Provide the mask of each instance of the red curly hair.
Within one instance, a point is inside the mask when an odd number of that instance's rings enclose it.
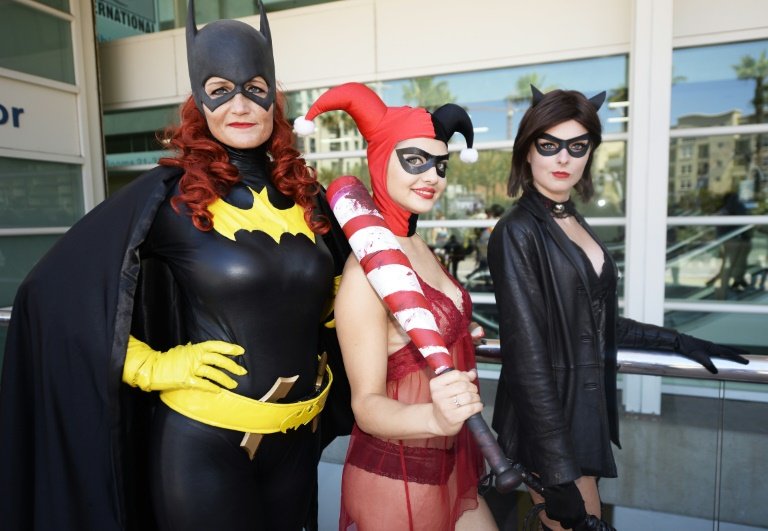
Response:
[[[183,168],[184,172],[179,184],[180,194],[171,199],[172,206],[178,212],[182,203],[189,208],[193,225],[201,231],[212,230],[212,216],[207,206],[227,194],[233,185],[240,180],[237,168],[229,162],[227,153],[220,143],[214,139],[208,128],[205,118],[196,106],[191,95],[181,107],[181,122],[179,126],[168,127],[162,136],[163,143],[172,147],[177,153],[177,157],[164,157],[159,160],[160,165]],[[327,217],[315,213],[316,208],[313,199],[321,190],[314,169],[306,165],[299,152],[293,146],[292,128],[284,115],[284,95],[278,92],[274,105],[274,123],[272,135],[267,143],[267,150],[272,159],[272,181],[278,190],[290,198],[304,210],[304,217],[311,230],[318,234],[326,234],[331,227]]]

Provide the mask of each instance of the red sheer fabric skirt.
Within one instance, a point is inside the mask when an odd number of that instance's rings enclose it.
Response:
[[[342,478],[340,530],[347,531],[405,530],[418,531],[437,531],[454,530],[456,522],[463,512],[477,507],[477,484],[485,469],[482,456],[466,426],[456,436],[406,440],[384,440],[371,436],[355,426],[352,432]],[[431,304],[440,330],[452,356],[456,369],[465,370],[475,367],[474,346],[468,332],[471,303],[468,294],[457,284],[462,293],[462,314],[449,298],[422,281],[422,288]],[[387,391],[388,397],[410,404],[431,402],[429,380],[434,375],[412,342],[388,357]]]

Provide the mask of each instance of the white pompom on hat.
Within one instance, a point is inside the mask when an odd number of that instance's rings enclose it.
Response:
[[[473,163],[478,161],[479,155],[477,150],[473,148],[463,148],[460,153],[460,160],[466,163]]]
[[[315,125],[313,121],[306,119],[303,114],[294,120],[294,129],[297,135],[302,136],[308,136],[315,132]]]
[[[478,152],[473,147],[474,133],[472,121],[465,109],[458,105],[451,103],[442,106],[431,113],[433,123],[435,130],[435,138],[447,143],[456,131],[464,136],[467,147],[460,152],[460,159],[466,163],[475,163],[478,159]]]

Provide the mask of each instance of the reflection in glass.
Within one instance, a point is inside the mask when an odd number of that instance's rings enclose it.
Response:
[[[768,135],[752,134],[740,134],[683,138],[672,138],[670,142],[668,216],[726,214],[725,203],[729,193],[736,193],[744,208],[743,214],[765,214],[768,210]]]
[[[53,227],[70,226],[84,214],[82,187],[82,167],[78,165],[32,160],[5,158],[0,158],[0,178],[3,184],[0,188],[0,227],[7,228],[38,227]]]
[[[664,325],[703,339],[715,342],[739,347],[749,351],[750,353],[768,355],[768,334],[766,334],[766,314],[760,314],[719,312],[670,310],[665,312]],[[763,297],[760,302],[765,302],[767,293],[763,292]],[[751,302],[755,302],[754,298]]]
[[[393,106],[403,105],[420,106],[432,108],[443,103],[456,103],[466,108],[472,117],[476,131],[476,142],[507,140],[514,138],[521,118],[530,105],[531,83],[544,92],[559,88],[579,90],[589,97],[604,90],[608,92],[608,104],[601,107],[600,114],[606,133],[622,132],[626,130],[627,74],[626,56],[620,55],[479,71],[383,82],[376,87],[386,103]]]
[[[673,128],[700,127],[708,125],[725,125],[717,122],[728,122],[732,125],[766,123],[765,92],[768,82],[768,40],[755,41],[681,49],[673,51],[673,75],[671,121]]]
[[[626,142],[620,141],[603,142],[595,153],[591,170],[595,194],[589,203],[584,204],[575,193],[573,198],[580,213],[585,217],[623,217],[626,213]]]
[[[0,48],[0,67],[75,85],[75,80],[71,23],[16,2],[0,2]]]
[[[326,188],[332,181],[341,176],[350,175],[357,177],[370,189],[370,175],[368,171],[367,160],[365,157],[351,157],[340,159],[312,160],[308,161],[308,165],[315,168],[319,182]]]
[[[258,14],[258,4],[256,0],[207,0],[203,2],[196,2],[196,20],[198,24],[202,24],[221,19],[239,18],[251,16]],[[171,0],[155,0],[159,23],[159,29],[164,30],[185,27],[187,8],[187,1]],[[332,0],[263,0],[266,11],[270,13],[277,11],[324,3]]]
[[[545,92],[558,88],[579,90],[590,96],[604,90],[608,91],[608,104],[601,107],[600,114],[606,133],[626,132],[627,110],[627,56],[619,55],[481,71],[386,81],[370,85],[389,106],[419,106],[432,109],[445,103],[455,103],[467,109],[473,119],[476,143],[514,139],[521,117],[530,105],[530,83]],[[319,88],[295,92],[290,95],[289,102],[292,118],[306,113],[310,104],[327,88]]]
[[[160,146],[157,141],[157,133],[172,124],[179,122],[179,105],[158,107],[132,110],[113,111],[104,113],[103,120],[103,127],[105,138],[105,147],[108,154],[158,150]]]
[[[739,301],[754,304],[768,304],[768,283],[766,279],[768,272],[768,227],[764,225],[714,225],[718,220],[714,217],[712,226],[673,226],[668,229],[665,297],[674,299]]]
[[[470,164],[461,161],[457,153],[451,153],[447,173],[448,187],[435,208],[420,217],[420,220],[459,219],[486,219],[486,209],[495,204],[505,208],[513,202],[507,195],[507,184],[511,162],[511,150],[481,150],[477,162]],[[595,191],[595,195],[587,205],[577,200],[579,211],[586,217],[625,217],[626,143],[622,141],[604,142],[596,153],[592,168]],[[369,177],[366,159],[362,156],[330,159],[310,160],[310,164],[317,168],[319,180],[325,187],[334,179],[342,175],[355,175],[369,185]],[[314,147],[319,143],[340,145],[335,151],[361,150],[366,146],[359,136],[351,136],[350,126],[339,123],[324,129],[326,133],[316,133],[316,137],[299,139],[299,148],[310,155],[317,151]],[[623,239],[623,227],[617,235],[618,228],[610,229],[599,227],[596,229],[606,232],[608,241]],[[332,127],[341,128],[341,135],[325,136]],[[343,113],[324,113],[330,117],[329,122]]]

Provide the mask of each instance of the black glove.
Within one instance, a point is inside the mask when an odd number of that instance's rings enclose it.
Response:
[[[749,353],[741,349],[718,344],[705,340],[699,339],[689,335],[680,333],[676,340],[674,350],[681,355],[699,363],[713,374],[718,374],[717,369],[710,359],[713,357],[720,358],[746,365],[749,361],[740,355]]]
[[[617,531],[611,525],[593,515],[588,515],[582,523],[577,525],[573,529],[573,531]]]
[[[551,519],[560,522],[561,526],[567,529],[575,527],[584,523],[587,518],[587,515],[584,502],[580,492],[573,481],[566,483],[544,488],[542,493],[545,500],[545,511],[547,516]]]

